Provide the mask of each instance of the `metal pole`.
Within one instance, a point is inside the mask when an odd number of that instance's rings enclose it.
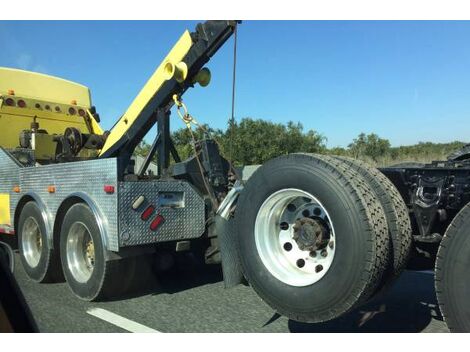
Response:
[[[164,175],[169,167],[170,163],[170,150],[171,146],[170,133],[170,121],[169,123],[170,111],[158,110],[157,115],[157,123],[158,135],[160,136],[160,140],[158,146],[157,158],[158,172],[158,176]]]

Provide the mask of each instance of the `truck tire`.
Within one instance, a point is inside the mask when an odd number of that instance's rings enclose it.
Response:
[[[53,282],[60,281],[62,277],[58,253],[51,247],[47,237],[46,227],[40,210],[35,201],[30,201],[24,205],[21,211],[18,223],[18,241],[20,260],[25,271],[28,277],[37,282]]]
[[[408,213],[408,209],[399,192],[391,181],[377,169],[364,162],[347,157],[335,156],[338,159],[343,161],[363,176],[374,191],[381,202],[385,212],[391,243],[392,250],[390,252],[391,258],[389,267],[383,285],[388,287],[402,272],[406,266],[411,252],[412,236],[412,232],[410,218]]]
[[[86,301],[92,301],[113,298],[123,293],[127,288],[132,276],[132,272],[135,262],[130,259],[120,259],[108,260],[96,218],[93,213],[85,203],[78,203],[70,207],[65,216],[61,227],[60,238],[61,261],[65,278],[71,291],[79,298]]]
[[[305,322],[322,322],[336,318],[368,300],[375,291],[381,281],[387,262],[388,236],[384,212],[373,192],[359,175],[346,171],[346,165],[336,166],[324,156],[301,154],[292,154],[271,160],[256,171],[248,181],[239,199],[235,215],[239,253],[243,271],[246,279],[263,300],[280,313],[294,320]],[[334,163],[342,163],[334,158]]]
[[[440,309],[446,323],[451,332],[470,332],[470,282],[468,279],[468,271],[470,267],[470,204],[467,204],[456,216],[449,226],[440,244],[435,265],[435,285],[437,297]]]

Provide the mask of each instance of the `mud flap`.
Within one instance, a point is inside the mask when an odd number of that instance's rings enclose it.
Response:
[[[217,215],[215,219],[215,230],[218,235],[221,256],[224,284],[225,288],[231,288],[242,283],[244,278],[241,267],[239,258],[235,232],[233,228],[233,221],[224,219],[221,215]]]

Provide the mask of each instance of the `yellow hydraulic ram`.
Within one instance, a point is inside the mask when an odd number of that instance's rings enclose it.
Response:
[[[182,95],[186,90],[197,82],[203,86],[208,84],[210,77],[208,71],[202,68],[233,33],[237,24],[237,21],[207,21],[197,25],[195,32],[186,31],[181,37],[151,77],[123,115],[111,130],[101,151],[99,157],[103,158],[130,155],[149,130],[156,122],[157,110],[169,111],[173,103],[172,98],[174,94]]]

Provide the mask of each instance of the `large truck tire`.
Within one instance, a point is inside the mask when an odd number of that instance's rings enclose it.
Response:
[[[399,192],[391,181],[377,169],[364,162],[347,157],[335,156],[337,159],[341,160],[363,176],[377,195],[384,209],[387,221],[392,250],[390,252],[391,260],[383,285],[388,287],[403,271],[406,267],[410,256],[412,245],[412,232],[410,219],[407,207]]]
[[[456,216],[449,226],[440,244],[435,265],[435,287],[440,310],[451,332],[470,332],[470,282],[469,278],[470,258],[470,204],[467,204]]]
[[[322,322],[336,318],[368,300],[380,283],[387,264],[388,252],[388,231],[382,206],[364,179],[357,173],[346,171],[347,166],[337,167],[324,156],[301,154],[292,154],[271,160],[257,170],[248,181],[239,199],[235,215],[235,221],[240,259],[245,277],[262,299],[278,312],[294,320],[305,322]]]
[[[54,282],[63,280],[58,252],[51,247],[47,237],[46,227],[39,206],[33,201],[29,201],[22,209],[19,218],[17,231],[18,233],[18,243],[20,260],[25,271],[28,277],[37,282]]]
[[[60,240],[61,261],[65,278],[71,290],[78,298],[88,301],[94,301],[113,298],[120,295],[127,289],[132,278],[135,262],[134,258],[108,260],[96,218],[90,208],[85,203],[78,203],[70,207],[65,216],[61,227]]]

